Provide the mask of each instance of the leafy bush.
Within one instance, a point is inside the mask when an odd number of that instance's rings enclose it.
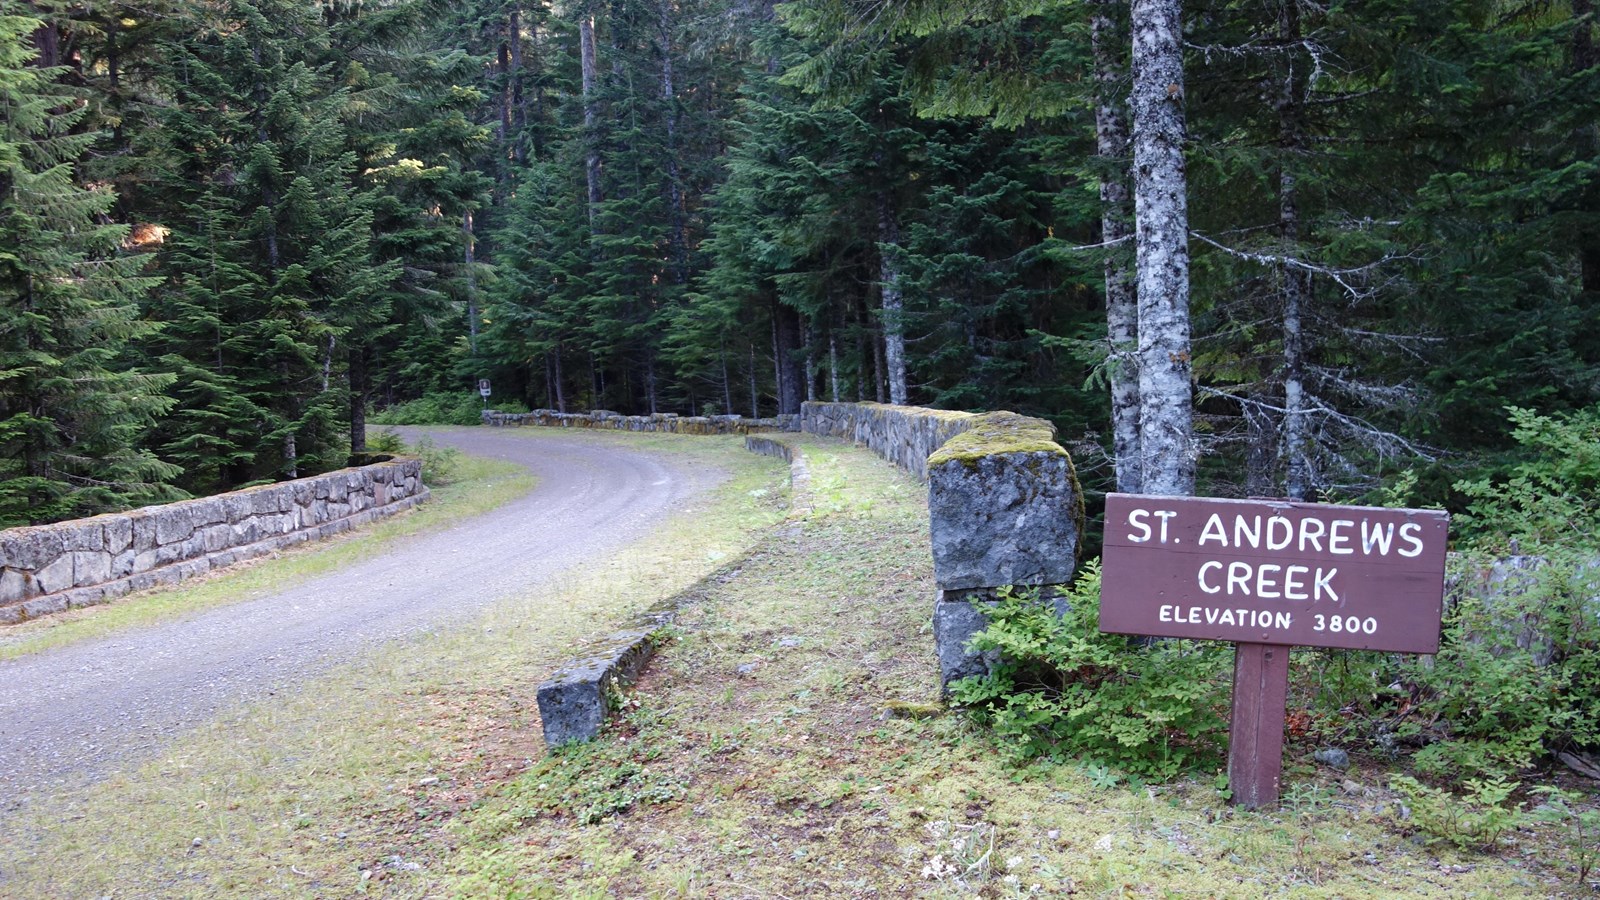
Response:
[[[396,404],[374,413],[369,419],[374,425],[478,425],[482,420],[483,401],[476,393],[462,392],[428,394],[416,399]],[[527,407],[519,402],[496,401],[492,408],[504,412],[527,412]]]
[[[1543,548],[1548,551],[1491,588],[1478,583],[1458,593],[1446,613],[1444,636],[1438,656],[1404,663],[1401,674],[1417,693],[1417,709],[1400,736],[1428,744],[1414,758],[1419,771],[1440,776],[1509,775],[1531,766],[1549,750],[1600,745],[1600,601],[1600,568],[1574,551]],[[1478,579],[1497,561],[1472,552],[1452,562],[1459,582]]]
[[[1445,616],[1444,640],[1437,658],[1408,664],[1404,675],[1419,691],[1417,720],[1434,724],[1409,728],[1426,745],[1415,758],[1420,772],[1464,778],[1477,774],[1506,776],[1528,767],[1549,750],[1600,746],[1600,530],[1600,407],[1556,418],[1513,407],[1507,410],[1526,458],[1503,477],[1461,482],[1456,488],[1469,498],[1468,510],[1455,520],[1464,550],[1451,564],[1456,590]]]
[[[431,487],[454,483],[459,477],[461,453],[453,448],[435,446],[431,437],[425,436],[415,444],[409,444],[398,434],[390,429],[368,437],[368,449],[369,453],[403,455],[417,457],[422,461],[421,473],[424,483]]]
[[[1406,797],[1414,825],[1432,841],[1446,841],[1463,850],[1474,848],[1493,850],[1502,834],[1528,821],[1521,804],[1511,805],[1506,802],[1519,785],[1497,776],[1489,779],[1468,778],[1464,783],[1465,794],[1460,796],[1425,785],[1410,777],[1402,776],[1393,779],[1393,787]]]
[[[953,700],[968,706],[1022,758],[1082,756],[1099,763],[1115,765],[1143,778],[1169,778],[1183,771],[1218,763],[1217,750],[1225,744],[1226,721],[1222,711],[1229,695],[1227,680],[1232,648],[1220,642],[1163,641],[1145,646],[1098,630],[1101,579],[1098,561],[1089,563],[1068,596],[1064,614],[1034,591],[1006,590],[985,612],[989,625],[970,643],[979,651],[999,651],[1001,660],[988,675],[962,679],[951,686]]]
[[[1502,477],[1462,481],[1455,487],[1469,499],[1468,512],[1455,518],[1458,537],[1467,537],[1475,548],[1490,552],[1536,552],[1533,547],[1600,547],[1600,444],[1600,407],[1561,416],[1542,416],[1523,408],[1507,407],[1514,436],[1527,458]]]

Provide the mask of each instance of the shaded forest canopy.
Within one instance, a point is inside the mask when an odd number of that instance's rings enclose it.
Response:
[[[492,380],[495,400],[556,409],[761,415],[796,411],[803,399],[870,400],[969,410],[1009,409],[1054,420],[1090,487],[1113,485],[1112,386],[1132,363],[1105,305],[1133,259],[1128,152],[1105,138],[1130,93],[1129,9],[1119,2],[860,3],[855,0],[612,0],[553,4],[542,0],[0,2],[0,526],[52,520],[326,470],[362,449],[367,412],[442,393],[475,402],[476,379]],[[1508,405],[1551,414],[1591,410],[1600,398],[1600,84],[1591,1],[1391,0],[1358,4],[1262,1],[1183,4],[1183,86],[1171,85],[1185,113],[1195,438],[1201,494],[1362,496],[1405,473],[1411,502],[1459,502],[1450,485],[1517,465]]]

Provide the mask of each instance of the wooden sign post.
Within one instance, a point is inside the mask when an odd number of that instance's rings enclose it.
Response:
[[[1231,500],[1110,494],[1107,499],[1100,629],[1106,632],[1166,637],[1224,640],[1236,643],[1228,777],[1234,805],[1251,808],[1275,804],[1279,797],[1289,649],[1295,645],[1432,654],[1439,646],[1448,515],[1439,511],[1324,505],[1285,501]]]

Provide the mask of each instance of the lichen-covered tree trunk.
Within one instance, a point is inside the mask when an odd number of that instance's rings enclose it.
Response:
[[[1283,309],[1282,339],[1283,352],[1284,410],[1281,439],[1285,465],[1285,494],[1296,500],[1308,500],[1311,491],[1310,452],[1306,407],[1303,311],[1312,285],[1305,269],[1285,263],[1280,266]],[[1304,145],[1304,132],[1300,120],[1304,80],[1291,53],[1287,56],[1279,100],[1280,140],[1283,155],[1279,175],[1279,227],[1285,261],[1298,257],[1299,223],[1295,166]],[[1286,46],[1299,40],[1299,20],[1294,1],[1283,3],[1280,13],[1280,34]]]
[[[1141,456],[1139,446],[1139,393],[1137,343],[1137,299],[1124,245],[1132,234],[1127,176],[1129,140],[1126,118],[1118,92],[1122,71],[1116,50],[1118,31],[1118,9],[1126,6],[1123,0],[1094,0],[1091,15],[1091,44],[1095,70],[1097,152],[1104,165],[1100,185],[1102,239],[1108,246],[1104,267],[1106,307],[1110,357],[1108,361],[1114,458],[1117,489],[1128,494],[1141,492]]]
[[[600,180],[601,166],[597,130],[598,108],[597,85],[597,52],[593,16],[585,13],[580,20],[580,46],[581,84],[586,150],[586,162],[585,167],[589,223],[593,232],[602,197]]]
[[[893,201],[886,192],[879,196],[879,252],[884,360],[887,371],[889,402],[894,405],[905,405],[907,401],[907,387],[902,295],[899,266],[892,248],[898,247],[900,236]]]
[[[1183,145],[1185,133],[1180,0],[1133,0],[1132,96],[1140,405],[1141,493],[1161,495],[1193,494],[1196,456],[1193,442],[1186,185]]]

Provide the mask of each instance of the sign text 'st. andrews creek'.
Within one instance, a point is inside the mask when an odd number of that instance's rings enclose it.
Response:
[[[1254,643],[1362,649],[1430,654],[1438,651],[1448,518],[1444,512],[1295,503],[1290,501],[1175,498],[1112,494],[1107,497],[1101,629],[1109,632]]]

